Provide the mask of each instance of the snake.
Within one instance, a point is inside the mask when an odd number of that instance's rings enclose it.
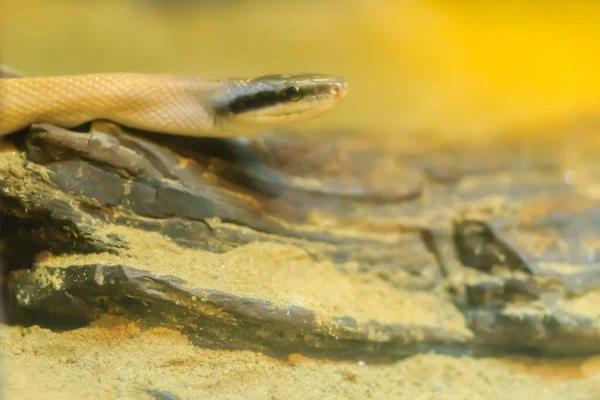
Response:
[[[267,129],[317,117],[336,107],[344,98],[348,89],[347,82],[340,76],[310,73],[294,74],[276,74],[247,78],[224,78],[179,74],[151,73],[105,73],[53,76],[26,77],[8,72],[0,75],[0,111],[0,136],[23,130],[37,123],[48,123],[69,129],[96,120],[106,120],[134,129],[181,136],[247,136]]]

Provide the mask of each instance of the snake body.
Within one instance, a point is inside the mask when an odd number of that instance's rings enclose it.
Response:
[[[347,89],[345,81],[339,77],[312,74],[292,75],[269,75],[252,79],[240,78],[221,79],[181,75],[130,73],[107,73],[97,74],[45,77],[15,77],[8,79],[0,79],[0,136],[24,129],[35,123],[45,122],[67,128],[71,128],[93,120],[103,119],[138,129],[176,135],[197,136],[228,136],[260,131],[273,126],[315,117],[324,113],[337,105],[345,96]]]

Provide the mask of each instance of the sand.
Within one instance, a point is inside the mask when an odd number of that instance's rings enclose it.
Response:
[[[254,243],[242,246],[225,254],[219,254],[179,246],[168,238],[157,233],[140,231],[132,228],[111,225],[107,233],[119,235],[128,245],[129,249],[117,255],[107,253],[83,255],[66,255],[45,257],[37,266],[39,278],[44,279],[44,269],[98,263],[109,265],[125,265],[149,271],[157,275],[173,275],[186,281],[186,287],[218,290],[238,296],[265,300],[277,307],[297,306],[312,310],[319,319],[323,320],[338,316],[349,316],[359,321],[376,320],[382,323],[401,323],[439,327],[470,335],[462,313],[452,305],[447,293],[441,290],[412,291],[395,288],[382,280],[368,279],[357,273],[340,271],[331,260],[315,261],[302,249],[294,246],[269,243]]]
[[[169,392],[181,399],[411,399],[467,399],[471,400],[484,399],[568,399],[572,400],[597,399],[600,392],[600,357],[580,360],[543,361],[525,358],[489,359],[458,358],[428,354],[420,355],[391,364],[371,365],[360,362],[337,362],[326,360],[316,360],[294,355],[284,361],[247,351],[217,351],[202,349],[191,345],[185,336],[162,327],[143,331],[129,321],[115,317],[105,317],[88,327],[60,333],[37,327],[2,327],[2,340],[6,399],[152,399],[147,390],[159,390]]]

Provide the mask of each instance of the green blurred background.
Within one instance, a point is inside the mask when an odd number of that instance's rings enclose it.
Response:
[[[344,76],[350,83],[350,93],[345,103],[329,115],[303,126],[317,128],[343,125],[367,130],[374,136],[419,131],[435,132],[454,136],[485,135],[553,124],[596,114],[600,86],[599,59],[600,3],[593,1],[450,1],[328,0],[314,1],[238,0],[170,2],[91,0],[5,0],[1,6],[0,41],[1,61],[29,75],[44,75],[118,71],[191,72],[202,75],[239,76],[284,72],[322,72]]]

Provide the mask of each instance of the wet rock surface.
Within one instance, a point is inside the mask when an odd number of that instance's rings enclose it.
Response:
[[[598,205],[593,192],[572,183],[561,157],[562,146],[543,150],[534,144],[499,144],[476,148],[424,138],[405,138],[391,146],[366,144],[364,140],[343,135],[304,136],[297,134],[269,134],[253,139],[180,139],[124,130],[110,123],[98,122],[74,131],[41,124],[6,141],[0,154],[0,209],[10,316],[15,319],[62,315],[86,323],[106,314],[126,315],[144,325],[174,327],[200,346],[221,349],[249,349],[276,355],[303,353],[320,357],[362,359],[395,359],[422,352],[475,355],[509,351],[564,356],[597,354],[600,347],[600,265],[598,261]],[[576,172],[595,172],[581,159]]]

